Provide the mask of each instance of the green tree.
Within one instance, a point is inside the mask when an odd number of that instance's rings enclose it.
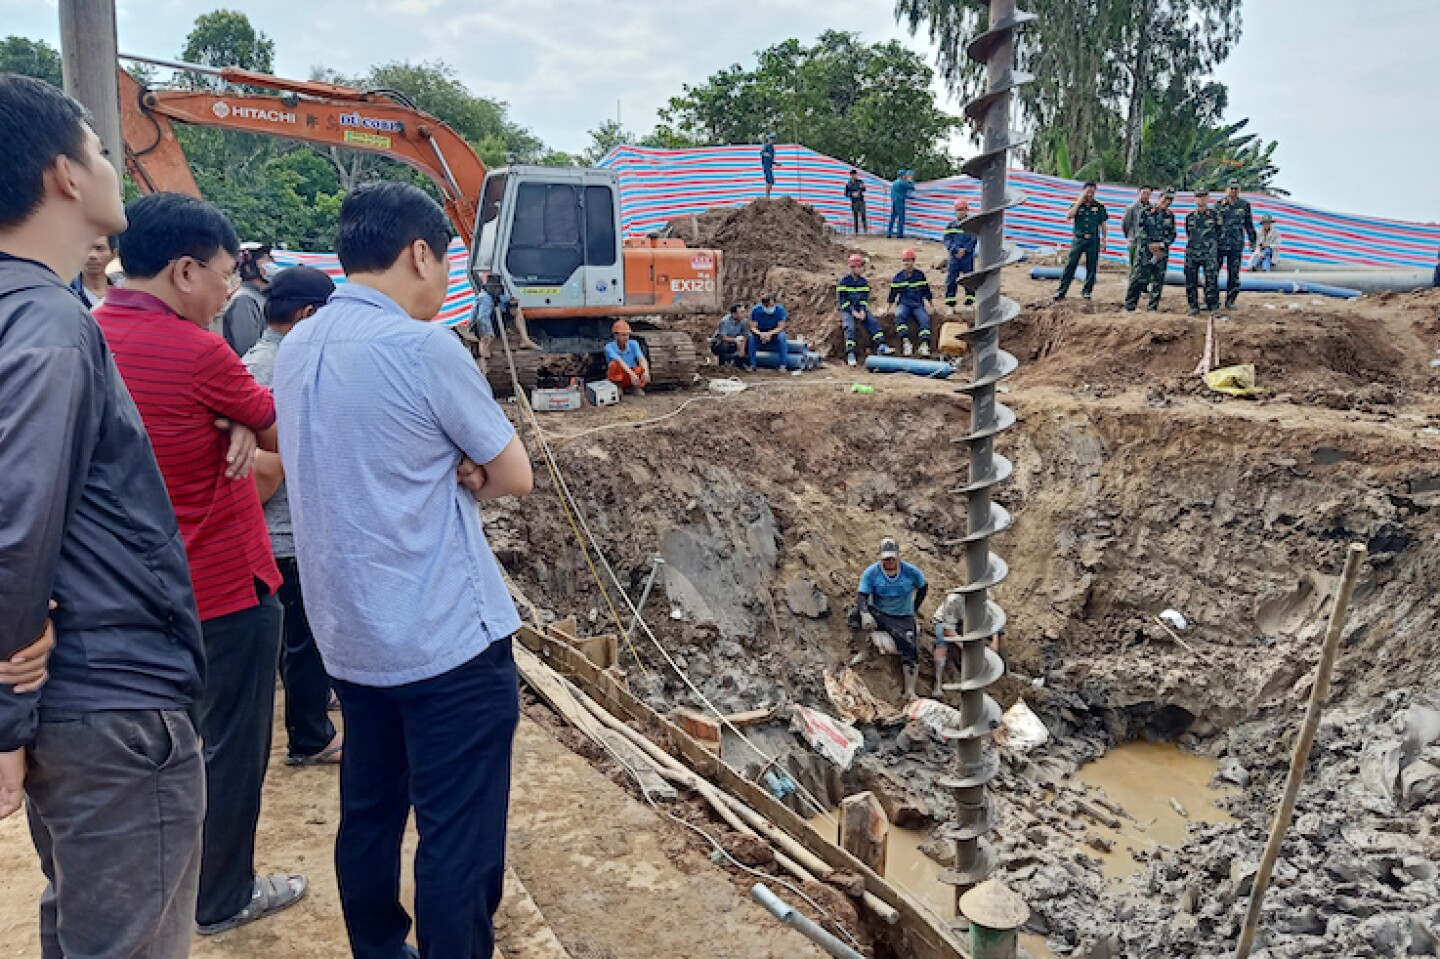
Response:
[[[198,16],[181,53],[182,61],[220,68],[230,66],[263,73],[273,73],[275,43],[263,33],[256,30],[244,12],[222,9]],[[219,79],[200,74],[189,73],[184,76],[189,84],[200,87],[214,87],[220,84]]]
[[[935,73],[921,58],[895,41],[864,45],[856,34],[827,30],[810,47],[793,38],[758,52],[756,68],[748,71],[737,64],[719,71],[697,86],[687,86],[660,111],[660,123],[650,140],[665,145],[691,145],[695,143],[754,143],[770,132],[858,166],[888,175],[902,168],[913,168],[921,179],[953,174],[956,165],[944,145],[957,120],[941,111],[929,89]]]
[[[591,142],[582,155],[585,165],[595,165],[613,149],[619,146],[636,143],[636,138],[634,134],[624,128],[619,121],[606,119],[598,127],[588,132]]]
[[[62,85],[62,71],[60,55],[56,49],[43,41],[34,41],[21,37],[12,35],[0,40],[0,72],[10,72],[43,80],[58,87]]]
[[[1240,0],[1029,0],[1026,5],[1038,18],[1024,29],[1018,48],[1018,67],[1034,75],[1034,82],[1018,89],[1021,120],[1032,134],[1029,164],[1041,172],[1100,171],[1109,179],[1135,179],[1144,167],[1145,125],[1155,119],[1155,112],[1198,95],[1240,38]],[[979,0],[896,0],[896,16],[914,32],[925,26],[938,49],[937,60],[941,75],[958,95],[969,99],[984,89],[984,67],[970,62],[964,51],[967,40],[985,29],[987,4]],[[1202,125],[1192,118],[1192,130],[1197,133]]]

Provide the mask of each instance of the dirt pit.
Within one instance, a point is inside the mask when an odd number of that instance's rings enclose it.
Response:
[[[1013,269],[1004,284],[1027,310],[1000,338],[1024,363],[1002,397],[1020,419],[996,444],[1017,470],[995,493],[1016,524],[993,544],[1012,569],[994,596],[1010,613],[1009,676],[996,689],[1003,706],[1025,698],[1055,736],[1039,753],[1010,759],[995,785],[1001,872],[1032,904],[1034,932],[1056,956],[1192,958],[1231,955],[1346,546],[1361,541],[1370,551],[1343,642],[1331,714],[1353,709],[1366,718],[1326,724],[1282,870],[1266,904],[1263,956],[1434,955],[1440,936],[1440,892],[1423,862],[1438,860],[1435,738],[1393,727],[1405,714],[1430,715],[1440,646],[1440,370],[1440,294],[1424,293],[1348,303],[1252,294],[1216,326],[1224,362],[1252,362],[1267,393],[1251,401],[1209,393],[1192,373],[1204,343],[1204,323],[1184,316],[1181,291],[1167,290],[1160,314],[1120,312],[1122,276],[1102,275],[1094,303],[1049,303],[1050,288]],[[656,555],[665,560],[646,617],[688,677],[727,713],[796,701],[832,712],[823,680],[854,652],[843,615],[882,535],[893,535],[933,584],[926,617],[944,587],[965,582],[955,543],[965,530],[963,451],[949,442],[968,424],[968,405],[947,383],[830,368],[796,377],[759,372],[740,396],[658,395],[614,409],[546,418],[569,484],[631,595],[638,596]],[[950,816],[949,799],[932,785],[950,758],[940,742],[900,742],[898,725],[861,724],[865,745],[851,774],[825,775],[783,726],[764,732],[765,749],[799,755],[794,772],[833,801],[859,788],[891,792],[919,810],[919,835]],[[615,628],[561,517],[504,506],[492,515],[492,539],[527,594],[556,615],[578,614],[597,633]],[[1134,740],[1167,743],[1165,764],[1145,763],[1132,777],[1159,790],[1115,830],[1079,811],[1098,794],[1085,765]],[[624,651],[632,682],[658,708],[703,707],[641,634],[635,638],[644,673]],[[898,706],[902,698],[896,664],[877,660],[857,670],[875,696]],[[867,240],[872,279],[898,266],[900,241]],[[1155,620],[1171,607],[1190,623],[1178,643]],[[830,270],[797,272],[817,287],[845,268],[839,245]],[[811,318],[814,337],[836,324],[828,304]],[[931,684],[928,651],[921,653],[921,688]],[[1366,720],[1378,730],[1371,745],[1359,734]]]

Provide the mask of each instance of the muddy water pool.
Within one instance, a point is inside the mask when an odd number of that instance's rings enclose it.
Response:
[[[1105,756],[1080,768],[1075,778],[1089,788],[1099,790],[1124,812],[1118,829],[1092,824],[1091,832],[1115,844],[1108,854],[1084,846],[1084,852],[1101,860],[1104,873],[1118,894],[1123,893],[1124,881],[1140,868],[1130,853],[1154,846],[1176,847],[1183,844],[1191,823],[1231,821],[1227,812],[1218,805],[1226,793],[1209,785],[1216,768],[1215,761],[1168,743],[1131,742],[1111,749]],[[927,832],[890,827],[885,876],[945,923],[954,917],[953,888],[938,881],[944,867],[918,850]],[[811,828],[838,844],[838,823],[833,813],[810,819]],[[1042,937],[1024,936],[1021,943],[1034,959],[1051,959],[1054,954],[1046,948]]]

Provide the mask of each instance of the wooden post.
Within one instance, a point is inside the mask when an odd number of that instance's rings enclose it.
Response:
[[[1295,746],[1282,800],[1273,822],[1265,850],[1254,880],[1248,911],[1234,959],[1247,959],[1256,936],[1263,899],[1291,819],[1323,708],[1328,698],[1331,675],[1358,573],[1367,553],[1366,546],[1357,543],[1350,546],[1337,595],[1332,610],[1308,706]]]
[[[884,876],[887,854],[889,822],[879,801],[871,792],[866,791],[844,798],[839,806],[839,844],[878,875]]]
[[[118,63],[115,0],[60,0],[59,9],[64,90],[88,109],[92,115],[95,132],[109,153],[110,162],[123,177],[124,157],[119,108]]]

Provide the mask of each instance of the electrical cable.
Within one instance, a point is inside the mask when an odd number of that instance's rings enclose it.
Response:
[[[717,839],[699,826],[660,807],[645,785],[638,771],[626,761],[608,741],[591,737],[631,778],[647,803],[655,812],[696,833],[708,842],[712,848],[737,868],[756,878],[771,881],[785,888],[808,904],[846,938],[858,951],[863,948],[860,943],[838,920],[804,892],[785,878],[764,873],[739,861],[723,847]],[[575,699],[566,683],[566,693]]]
[[[574,506],[574,497],[567,484],[541,427],[519,381],[518,372],[503,319],[496,325],[505,354],[514,394],[538,442],[564,511],[599,589],[638,666],[648,681],[649,675],[634,646],[630,631],[626,630],[607,590],[590,558],[581,534],[610,578],[629,613],[661,655],[699,701],[759,757],[772,764],[778,760],[757,745],[718,708],[683,671],[649,626],[619,580],[580,510]],[[819,814],[830,811],[805,786],[797,781],[798,794]]]

